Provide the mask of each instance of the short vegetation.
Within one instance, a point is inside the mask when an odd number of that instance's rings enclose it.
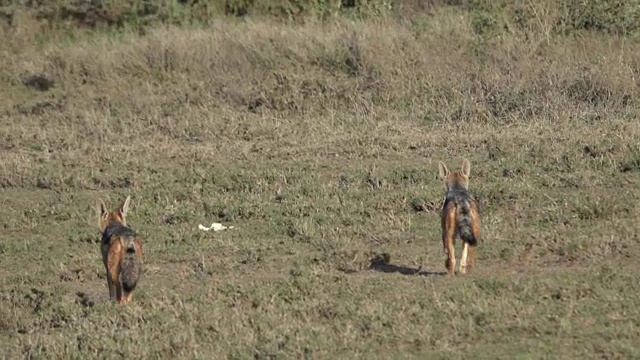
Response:
[[[640,1],[347,0],[19,1],[0,1],[0,334],[0,357],[12,359],[172,358],[286,359],[493,358],[640,358],[640,284],[638,277],[640,199]],[[437,163],[458,164],[464,156],[471,161],[470,187],[481,203],[482,239],[472,274],[445,276],[439,214],[444,194]],[[144,239],[145,271],[130,306],[116,307],[110,303],[100,251],[96,206],[99,197],[113,205],[132,195],[129,223]],[[219,232],[198,230],[214,221],[235,227]]]

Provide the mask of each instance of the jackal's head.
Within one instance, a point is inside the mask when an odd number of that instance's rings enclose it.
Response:
[[[460,171],[456,171],[450,172],[446,165],[442,162],[439,163],[439,174],[442,179],[444,179],[445,192],[447,192],[451,189],[462,189],[467,190],[469,182],[470,167],[470,163],[467,159],[463,159],[462,166]]]
[[[99,210],[100,214],[98,223],[101,231],[104,232],[107,226],[111,224],[120,224],[126,227],[126,216],[129,208],[130,200],[130,196],[128,196],[122,204],[118,208],[113,211],[109,212],[109,211],[103,201],[100,198]]]

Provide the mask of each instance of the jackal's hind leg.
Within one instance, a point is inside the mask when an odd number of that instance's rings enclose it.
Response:
[[[459,272],[462,274],[466,274],[468,265],[467,260],[469,249],[469,244],[465,241],[464,244],[460,263],[460,267]]]
[[[468,269],[469,271],[474,267],[475,263],[476,247],[478,246],[474,246],[470,245],[469,248],[469,256]]]
[[[454,212],[448,209],[444,209],[446,215],[443,219],[443,228],[442,226],[443,234],[442,232],[444,250],[447,257],[445,262],[445,266],[447,269],[450,275],[453,275],[455,271],[455,257],[454,240],[456,236],[456,225]]]
[[[455,259],[455,251],[452,237],[451,239],[450,239],[446,242],[445,253],[446,254],[445,265],[449,274],[453,275],[455,271],[456,260]]]
[[[112,278],[112,277],[111,273],[107,270],[106,275],[107,279],[107,283],[109,291],[109,297],[111,301],[115,301],[116,299],[116,286]]]

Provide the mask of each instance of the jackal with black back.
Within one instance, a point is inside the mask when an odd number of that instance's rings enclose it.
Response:
[[[102,257],[106,270],[110,299],[119,303],[129,303],[132,299],[132,293],[138,284],[142,269],[143,256],[141,240],[133,230],[126,225],[126,216],[128,212],[131,197],[127,197],[121,206],[110,213],[104,203],[100,199],[100,211],[99,226],[102,233],[101,248]]]
[[[478,203],[468,189],[470,169],[470,163],[467,159],[463,159],[461,170],[450,172],[443,162],[439,162],[439,175],[444,181],[445,195],[441,218],[443,247],[446,255],[445,266],[450,274],[454,274],[456,262],[454,244],[455,240],[458,236],[464,242],[460,264],[459,272],[465,275],[475,264],[476,248],[480,239],[480,216]]]

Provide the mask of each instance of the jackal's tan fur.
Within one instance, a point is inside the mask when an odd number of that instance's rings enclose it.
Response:
[[[104,264],[106,269],[107,281],[109,289],[110,299],[119,303],[129,303],[132,299],[132,293],[138,282],[141,271],[142,261],[142,244],[135,232],[126,225],[126,217],[130,202],[130,196],[120,206],[110,213],[104,203],[100,199],[100,209],[99,226],[102,233],[101,250]]]
[[[476,247],[480,238],[480,217],[478,203],[468,190],[470,167],[470,163],[467,159],[463,159],[461,170],[450,172],[442,161],[438,164],[440,177],[444,180],[445,196],[441,220],[443,245],[446,256],[445,266],[450,274],[454,274],[455,262],[454,239],[459,236],[464,244],[462,255],[460,261],[460,273],[464,274],[475,265]]]

